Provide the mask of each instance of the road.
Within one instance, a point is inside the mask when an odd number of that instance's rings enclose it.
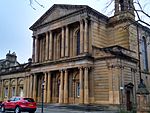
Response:
[[[60,108],[46,109],[44,107],[44,113],[115,113],[112,111],[89,111],[91,112],[85,111],[83,111],[79,110],[81,111],[67,109],[58,109]],[[38,108],[35,113],[41,113],[41,108]],[[13,112],[4,112],[7,113],[15,113]],[[28,112],[23,112],[26,113]]]

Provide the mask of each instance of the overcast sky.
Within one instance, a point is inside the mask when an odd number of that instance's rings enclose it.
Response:
[[[41,16],[54,4],[78,4],[87,5],[106,15],[109,14],[104,12],[105,5],[107,2],[107,0],[36,0],[40,2],[43,6],[44,4],[44,8],[40,7],[40,6],[33,2],[33,7],[37,9],[35,10],[34,10],[30,7],[29,2],[29,0],[0,0],[0,59],[5,59],[6,54],[10,51],[9,50],[12,52],[16,52],[18,61],[21,63],[27,62],[29,57],[30,59],[32,55],[32,33],[29,29],[30,26]],[[147,0],[142,0],[143,2]]]

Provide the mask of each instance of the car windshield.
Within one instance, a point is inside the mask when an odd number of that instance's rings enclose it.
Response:
[[[24,100],[26,100],[28,102],[33,102],[35,101],[31,98],[24,98]]]

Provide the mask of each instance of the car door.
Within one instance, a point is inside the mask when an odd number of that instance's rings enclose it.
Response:
[[[14,97],[9,99],[5,102],[5,109],[12,109],[12,105],[15,99]]]

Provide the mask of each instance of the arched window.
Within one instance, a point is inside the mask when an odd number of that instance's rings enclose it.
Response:
[[[81,54],[80,53],[80,31],[77,31],[77,55]]]
[[[78,82],[76,82],[76,97],[80,97],[80,83]]]
[[[143,64],[143,69],[146,71],[148,71],[148,63],[147,52],[147,48],[146,39],[143,35],[141,42],[141,51]]]

